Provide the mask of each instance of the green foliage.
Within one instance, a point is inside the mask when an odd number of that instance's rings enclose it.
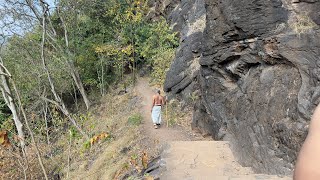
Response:
[[[88,140],[84,142],[83,147],[83,151],[90,149],[91,145],[90,140]]]
[[[6,122],[4,121],[7,121],[10,115],[9,113],[10,111],[3,99],[0,99],[0,129],[2,125],[2,124]]]
[[[199,92],[197,91],[195,91],[193,92],[188,95],[188,99],[190,102],[190,104],[194,104],[199,98]]]
[[[143,118],[140,113],[138,113],[131,115],[128,119],[128,124],[131,125],[136,125],[137,126],[141,124]]]
[[[134,82],[137,67],[141,67],[147,65],[153,67],[152,78],[155,83],[160,84],[164,83],[165,75],[174,57],[174,52],[179,43],[176,33],[172,32],[164,18],[156,21],[150,21],[146,18],[149,8],[147,0],[97,0],[93,1],[75,0],[62,0],[57,2],[61,10],[52,8],[48,18],[56,32],[47,35],[44,50],[47,66],[58,94],[62,96],[62,100],[69,99],[74,92],[75,85],[70,73],[67,61],[73,61],[79,73],[86,90],[107,89],[109,85],[113,83],[125,87]],[[36,135],[46,135],[45,122],[40,114],[42,110],[42,96],[53,99],[50,86],[46,72],[43,68],[41,56],[42,28],[39,23],[34,23],[29,31],[20,36],[13,36],[8,38],[2,55],[4,63],[11,73],[21,94],[23,103],[27,108],[27,112],[36,112],[38,116],[31,120]],[[49,128],[57,132],[64,131],[69,125],[66,117],[62,116],[59,110],[50,108],[51,113]],[[89,127],[84,131],[91,133],[95,126],[86,126],[91,120],[90,114],[75,114],[73,116],[81,127]],[[0,124],[8,126],[13,122],[7,113],[2,112],[3,103],[0,103]],[[129,125],[140,125],[142,118],[140,114],[134,114],[128,120]],[[65,44],[65,36],[64,27],[59,15],[63,18],[66,25],[69,45]],[[70,128],[70,135],[75,139],[78,135],[77,130]],[[127,73],[132,73],[134,78],[124,78]],[[34,4],[40,9],[39,4]],[[51,40],[52,35],[55,40]],[[33,13],[28,11],[26,13]]]
[[[148,12],[147,0],[135,0],[127,1],[121,0],[95,1],[63,0],[58,2],[62,9],[59,13],[64,19],[68,32],[69,47],[66,48],[63,27],[57,12],[53,11],[50,17],[57,34],[57,43],[61,48],[69,49],[71,54],[67,52],[56,50],[48,41],[46,44],[46,56],[49,69],[57,90],[59,94],[68,93],[73,92],[73,85],[69,70],[65,60],[69,59],[74,61],[80,74],[83,83],[86,89],[94,89],[98,88],[106,90],[111,83],[124,83],[124,74],[130,70],[132,73],[136,73],[136,67],[146,65],[155,67],[154,79],[162,83],[165,72],[171,62],[174,49],[178,46],[178,39],[167,24],[164,18],[154,22],[147,21],[145,16]],[[15,36],[10,38],[5,53],[5,63],[13,74],[24,101],[32,103],[42,92],[40,87],[49,89],[49,83],[42,67],[39,46],[41,42],[41,27],[35,25],[33,31],[27,33],[21,37]],[[160,57],[164,52],[167,57]]]
[[[149,66],[153,67],[152,77],[154,82],[160,84],[164,82],[165,74],[169,67],[174,56],[175,49],[178,45],[177,35],[172,31],[164,19],[153,21],[147,20],[146,16],[149,10],[148,0],[96,0],[92,1],[78,0],[57,0],[59,9],[50,7],[50,12],[46,20],[48,28],[44,45],[44,53],[46,64],[56,91],[69,109],[74,96],[80,96],[70,72],[70,66],[74,61],[75,68],[79,73],[85,90],[94,93],[99,89],[110,90],[109,85],[113,84],[125,88],[135,81],[135,75],[138,67]],[[15,35],[8,38],[1,53],[5,65],[11,73],[22,98],[22,103],[26,109],[31,128],[39,144],[45,143],[47,132],[52,146],[60,137],[69,138],[76,144],[82,145],[85,150],[90,148],[93,142],[109,140],[110,135],[104,139],[95,139],[91,142],[81,140],[82,136],[75,127],[71,127],[68,118],[56,107],[49,104],[46,125],[43,114],[43,97],[54,99],[46,72],[43,67],[41,54],[42,32],[41,22],[37,22],[36,18],[30,23],[30,17],[35,17],[30,9],[21,8],[19,3],[9,7],[17,14],[17,18],[23,20],[22,26],[31,27],[25,32],[18,32],[22,35]],[[90,114],[75,112],[70,112],[70,116],[74,118],[78,125],[92,138],[99,124]],[[0,127],[5,129],[14,134],[16,130],[10,112],[2,100],[0,103]],[[134,114],[127,119],[126,125],[137,126],[142,123],[142,114]],[[59,16],[63,17],[67,31],[69,45],[65,43],[64,25]],[[42,15],[40,3],[34,3],[36,11]],[[125,77],[130,73],[134,74],[132,78]],[[51,24],[55,28],[55,33],[50,28]],[[30,134],[26,133],[26,140]],[[5,1],[4,4],[12,1]]]
[[[1,123],[0,125],[0,129],[9,131],[10,132],[15,132],[15,127],[14,122],[12,118],[12,116],[8,116],[6,120],[5,118]],[[10,134],[11,136],[11,133]]]
[[[149,23],[145,25],[138,28],[137,33],[138,37],[136,41],[137,48],[137,52],[144,58],[148,61],[148,59],[150,64],[152,64],[154,56],[160,55],[164,50],[169,49],[173,49],[179,45],[178,43],[178,39],[175,32],[174,34],[171,29],[169,27],[164,19],[162,19],[157,22],[149,24]]]
[[[82,136],[74,126],[70,127],[69,131],[69,135],[71,139],[80,139]]]
[[[152,57],[153,63],[153,70],[151,74],[152,79],[152,83],[160,85],[163,85],[165,80],[166,74],[166,73],[169,69],[175,54],[175,49],[171,48],[169,49],[161,49],[157,50],[159,51],[156,55]]]

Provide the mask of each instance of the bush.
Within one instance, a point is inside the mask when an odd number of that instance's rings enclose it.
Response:
[[[166,74],[170,67],[175,55],[175,50],[174,48],[170,48],[168,49],[161,49],[157,55],[156,55],[152,58],[153,62],[153,70],[151,74],[152,80],[151,80],[153,84],[159,85],[163,85],[166,77]]]
[[[142,123],[142,119],[143,119],[140,113],[136,113],[138,114],[131,115],[128,119],[128,124],[131,125],[136,125],[137,126],[141,124]]]
[[[299,35],[305,33],[306,33],[310,31],[317,26],[310,18],[307,14],[299,14],[301,15],[297,15],[297,17],[295,18],[297,18],[296,22],[290,24],[291,27],[294,31],[296,33]]]

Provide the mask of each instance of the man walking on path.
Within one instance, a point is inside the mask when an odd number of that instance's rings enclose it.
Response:
[[[155,129],[157,129],[159,125],[160,127],[161,121],[161,108],[165,103],[164,97],[160,95],[160,90],[157,90],[157,94],[153,96],[152,105],[151,113],[152,119],[154,126]]]

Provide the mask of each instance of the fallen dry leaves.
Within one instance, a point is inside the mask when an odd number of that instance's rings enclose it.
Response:
[[[10,147],[11,146],[8,136],[8,132],[6,131],[1,131],[0,134],[0,144],[4,146],[5,147]]]
[[[105,133],[101,133],[101,134],[95,136],[90,139],[90,145],[92,146],[98,142],[109,137],[109,134]]]

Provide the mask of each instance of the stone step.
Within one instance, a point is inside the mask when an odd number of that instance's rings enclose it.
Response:
[[[201,177],[197,178],[191,177],[184,178],[174,177],[175,179],[173,180],[292,180],[292,178],[287,177],[283,177],[271,175],[257,174],[254,174],[252,175],[233,176],[219,176],[205,177]],[[170,180],[166,178],[165,178],[161,178],[161,180]]]
[[[166,169],[163,173],[160,179],[163,180],[218,180],[238,180],[251,180],[262,179],[260,180],[268,179],[272,180],[277,179],[284,179],[276,176],[254,174],[250,167],[242,167],[235,159],[231,151],[229,143],[225,141],[174,141],[172,142],[168,142],[168,146],[164,151],[162,155],[165,165]]]

